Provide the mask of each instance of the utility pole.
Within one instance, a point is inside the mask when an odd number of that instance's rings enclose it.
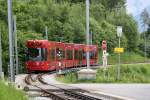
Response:
[[[8,22],[9,36],[9,59],[10,57],[9,61],[10,60],[9,62],[10,66],[9,64],[10,68],[10,81],[13,82],[14,82],[14,72],[13,59],[13,40],[12,36],[13,38],[12,29],[12,1],[11,0],[7,0],[8,12]]]
[[[86,0],[86,42],[88,43],[86,43],[89,47],[89,15],[90,17],[89,12],[89,8],[90,4],[89,0]],[[88,56],[86,57],[87,61],[87,69],[89,69],[90,67],[89,59],[90,61],[89,57],[90,59],[89,55],[89,51],[88,49],[86,55]]]
[[[4,76],[2,68],[2,50],[1,37],[1,29],[0,31],[0,79],[4,79]]]
[[[48,40],[48,30],[46,25],[45,30],[45,39]]]
[[[13,16],[14,24],[14,35],[15,49],[15,55],[16,53],[15,57],[16,65],[15,63],[16,67],[15,65],[16,69],[16,76],[19,72],[19,68],[18,65],[19,67],[18,60],[18,53],[17,40],[17,35],[16,22],[16,16]]]
[[[85,49],[86,49],[86,55],[87,69],[84,69],[78,72],[78,77],[79,81],[81,79],[89,79],[87,80],[91,79],[94,80],[92,79],[96,79],[96,71],[91,69],[90,68],[90,57],[89,53],[90,55],[89,51],[90,53],[89,48],[89,43],[90,45],[89,40],[90,40],[89,37],[89,8],[90,4],[89,0],[86,0],[86,45],[87,45]]]

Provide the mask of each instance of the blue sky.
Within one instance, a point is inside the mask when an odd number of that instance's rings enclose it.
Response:
[[[145,7],[150,6],[150,0],[127,0],[127,12],[131,14],[133,14],[133,16],[139,15]]]

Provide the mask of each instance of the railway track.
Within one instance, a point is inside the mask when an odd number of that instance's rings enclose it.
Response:
[[[35,77],[34,78],[32,74],[30,74],[26,76],[24,81],[25,81],[26,84],[37,88],[41,91],[38,91],[43,93],[39,96],[51,98],[53,100],[101,100],[105,98],[112,98],[108,100],[121,100],[123,99],[118,99],[116,98],[112,99],[113,97],[105,95],[102,94],[101,97],[97,97],[93,95],[88,91],[81,89],[78,88],[74,89],[69,88],[69,89],[64,88],[65,86],[66,88],[66,85],[64,85],[64,87],[62,85],[62,83],[60,87],[58,84],[50,84],[44,81],[42,77],[44,75],[46,74],[44,74],[39,74]],[[38,82],[42,84],[43,85],[45,85],[57,88],[57,90],[45,89],[35,84],[37,82]],[[46,73],[48,74],[52,74],[58,72],[56,71],[52,71],[54,72]],[[24,89],[28,91],[29,89],[28,87]],[[84,67],[79,67],[81,68],[77,68],[80,69]],[[67,84],[67,88],[68,87],[71,87],[69,86]],[[94,67],[97,68],[97,66]],[[76,68],[75,70],[77,70]]]
[[[95,96],[91,95],[90,96],[90,92],[80,89],[75,89],[77,90],[65,88],[63,87],[69,87],[65,85],[60,84],[62,85],[60,86],[52,84],[50,84],[44,81],[42,77],[45,74],[38,74],[36,80],[33,79],[31,74],[30,74],[26,76],[25,79],[25,83],[28,85],[30,85],[37,88],[41,90],[42,94],[41,96],[48,97],[52,99],[53,100],[103,100]],[[38,81],[42,84],[47,85],[51,87],[57,88],[60,91],[52,91],[44,89],[41,87],[33,83],[37,82]]]

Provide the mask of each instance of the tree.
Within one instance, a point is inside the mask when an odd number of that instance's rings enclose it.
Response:
[[[148,28],[146,34],[147,41],[148,40],[150,40],[150,24],[148,24]]]
[[[149,15],[146,9],[145,8],[141,14],[142,24],[143,22],[144,32],[145,30],[146,26],[148,26],[150,24],[150,20]],[[145,56],[145,60],[146,62],[147,50],[147,40],[146,33],[145,31],[144,33],[144,52]]]
[[[150,23],[149,16],[149,15],[146,9],[145,8],[141,14],[141,18],[143,26],[144,27]]]
[[[121,24],[123,25],[123,32],[127,39],[127,42],[128,46],[127,47],[129,51],[136,51],[137,49],[139,37],[137,26],[137,24],[135,20],[134,20],[132,16],[126,16],[126,18],[125,19],[121,19],[123,20]]]
[[[142,20],[142,23],[144,28],[147,26],[149,27],[147,28],[147,32],[145,32],[145,37],[148,39],[150,35],[150,17],[149,14],[145,8],[141,14],[141,20]],[[144,31],[145,31],[145,30]]]

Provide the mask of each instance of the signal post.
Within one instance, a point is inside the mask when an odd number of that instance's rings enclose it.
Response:
[[[118,42],[118,46],[120,47],[116,47],[114,50],[114,52],[118,54],[118,66],[116,68],[116,80],[120,80],[120,54],[124,52],[124,48],[121,48],[120,45],[120,39],[122,35],[122,26],[117,26],[117,30]]]

